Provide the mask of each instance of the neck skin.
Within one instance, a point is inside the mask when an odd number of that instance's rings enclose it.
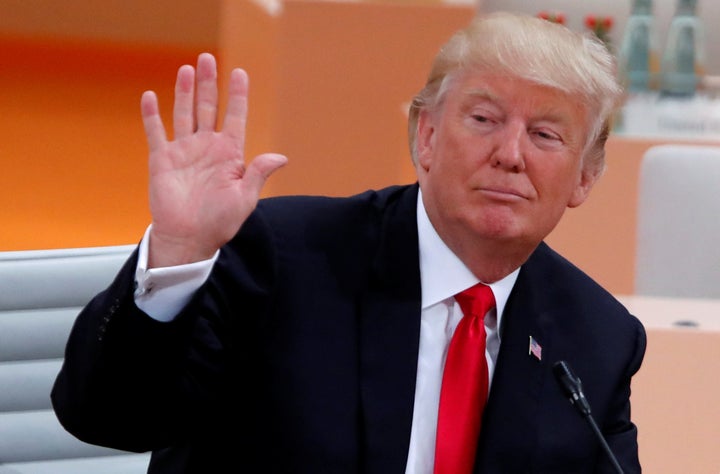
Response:
[[[508,239],[489,237],[482,237],[469,231],[467,227],[458,222],[451,221],[446,218],[446,214],[437,208],[437,204],[423,194],[423,202],[429,219],[443,241],[473,273],[480,280],[485,283],[492,283],[502,279],[524,264],[540,242],[536,241],[520,241],[516,238]]]

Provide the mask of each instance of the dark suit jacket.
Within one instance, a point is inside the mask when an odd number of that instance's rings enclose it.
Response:
[[[68,343],[65,362],[52,393],[55,410],[64,427],[84,441],[132,451],[154,450],[150,473],[210,472],[379,474],[404,473],[410,439],[420,324],[420,285],[416,215],[417,185],[388,188],[347,198],[299,197],[264,199],[236,237],[223,249],[208,281],[174,322],[160,324],[138,310],[133,301],[133,275],[137,257],[132,257],[109,288],[90,302],[77,319]],[[553,378],[551,367],[556,360],[565,359],[580,377],[598,423],[627,473],[639,472],[636,429],[630,419],[630,380],[641,364],[646,339],[642,325],[606,291],[543,243],[523,266],[504,311],[501,346],[479,445],[477,472],[482,474],[612,472],[588,424],[567,401]],[[542,361],[528,354],[530,335],[542,345]]]

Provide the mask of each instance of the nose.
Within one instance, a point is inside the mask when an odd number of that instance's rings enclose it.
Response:
[[[525,169],[524,155],[527,141],[527,131],[524,124],[515,122],[507,122],[503,128],[502,133],[497,137],[499,141],[491,158],[493,167],[500,167],[512,172],[519,172]]]

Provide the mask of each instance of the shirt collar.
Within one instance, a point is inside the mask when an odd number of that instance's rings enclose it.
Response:
[[[419,241],[419,252],[421,287],[422,298],[421,303],[422,310],[453,296],[463,290],[472,286],[480,281],[440,238],[430,221],[423,204],[421,190],[419,190],[417,205],[417,221]],[[488,285],[492,290],[496,301],[497,317],[497,323],[499,328],[502,314],[519,272],[519,268],[502,279]]]

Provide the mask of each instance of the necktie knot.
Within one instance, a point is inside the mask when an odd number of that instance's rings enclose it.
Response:
[[[488,311],[496,305],[494,296],[490,287],[481,283],[475,285],[455,295],[456,300],[459,304],[465,316],[470,316],[483,318]]]

